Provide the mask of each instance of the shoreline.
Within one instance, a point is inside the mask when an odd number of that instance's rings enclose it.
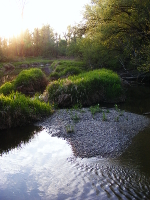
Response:
[[[84,108],[80,109],[66,109],[56,110],[54,114],[43,122],[39,122],[38,125],[39,125],[46,129],[47,132],[53,136],[56,136],[65,139],[71,146],[75,157],[86,158],[94,157],[105,158],[115,158],[121,155],[128,147],[131,143],[134,136],[135,136],[142,130],[149,125],[150,120],[144,116],[128,112],[122,111],[118,109],[112,108],[108,109],[106,108],[102,108],[101,112],[95,113],[97,114],[92,115],[90,108]]]

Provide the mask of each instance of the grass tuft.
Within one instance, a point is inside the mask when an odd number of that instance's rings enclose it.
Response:
[[[63,103],[62,99],[67,102],[67,106],[71,106],[79,103],[79,102],[83,105],[90,105],[98,103],[102,101],[112,102],[118,100],[121,96],[123,92],[122,88],[121,81],[117,74],[111,71],[111,70],[102,69],[100,70],[96,70],[83,73],[80,74],[76,76],[68,76],[70,77],[64,79],[60,79],[56,81],[51,82],[48,86],[47,89],[49,96],[49,101],[58,103],[58,106],[63,107],[64,107],[65,103]]]
[[[52,80],[58,80],[59,78],[66,77],[73,75],[77,75],[81,73],[85,70],[85,64],[83,62],[75,61],[54,61],[51,66],[54,70],[55,71],[51,73],[50,78]]]
[[[41,70],[42,69],[32,68],[28,70],[23,70],[12,83],[8,82],[1,86],[0,89],[0,93],[5,95],[9,94],[13,91],[18,91],[24,94],[28,93],[32,93],[41,92],[45,89],[48,83],[47,79],[45,75]]]

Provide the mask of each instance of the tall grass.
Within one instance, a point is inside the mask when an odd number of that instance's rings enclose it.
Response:
[[[113,102],[118,101],[123,92],[122,90],[121,81],[117,74],[111,71],[111,70],[102,69],[100,70],[96,70],[83,73],[76,76],[69,76],[68,78],[64,79],[60,79],[56,81],[52,82],[48,85],[47,89],[49,96],[49,100],[50,102],[54,102],[59,104],[60,98],[65,94],[69,95],[70,97],[70,105],[73,105],[79,103],[79,102],[83,105],[90,105],[94,103],[98,103],[101,101]]]
[[[17,92],[13,92],[8,96],[4,96],[2,93],[0,96],[0,129],[3,129],[12,127],[19,126],[30,123],[34,121],[40,120],[40,119],[49,115],[52,113],[52,106],[36,99],[32,99],[24,95]]]

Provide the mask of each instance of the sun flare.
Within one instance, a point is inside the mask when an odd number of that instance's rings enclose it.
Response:
[[[49,24],[55,31],[56,32],[61,34],[67,30],[67,26],[72,25],[76,22],[80,22],[82,18],[81,15],[82,17],[81,11],[82,11],[85,4],[90,2],[90,0],[75,0],[77,1],[69,0],[42,0],[28,0],[24,1],[28,3],[25,4],[23,15],[23,19],[22,20],[22,14],[21,16],[22,10],[18,0],[0,0],[0,16],[1,22],[0,37],[4,37],[8,38],[10,37],[20,35],[21,31],[26,29],[33,30],[34,28],[41,27],[45,24]]]
[[[8,37],[12,37],[14,34],[15,36],[18,35],[20,33],[23,27],[21,16],[21,13],[17,4],[16,1],[12,1],[6,0],[1,3],[2,0],[0,0],[1,5],[0,6],[0,19],[4,19],[0,21],[2,22],[1,23],[0,36],[8,38]]]

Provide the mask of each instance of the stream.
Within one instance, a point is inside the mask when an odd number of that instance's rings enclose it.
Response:
[[[124,200],[129,199],[143,199],[150,200],[150,127],[146,128],[134,137],[132,143],[125,151],[122,155],[114,159],[102,159],[94,157],[90,158],[76,158],[73,154],[71,147],[65,140],[55,137],[53,137],[49,134],[42,127],[34,126],[28,126],[1,131],[0,132],[0,200],[67,200],[85,199],[91,200],[122,199]],[[120,109],[139,114],[150,112],[150,87],[137,86],[127,91],[130,98],[128,97],[126,102],[118,105]]]

